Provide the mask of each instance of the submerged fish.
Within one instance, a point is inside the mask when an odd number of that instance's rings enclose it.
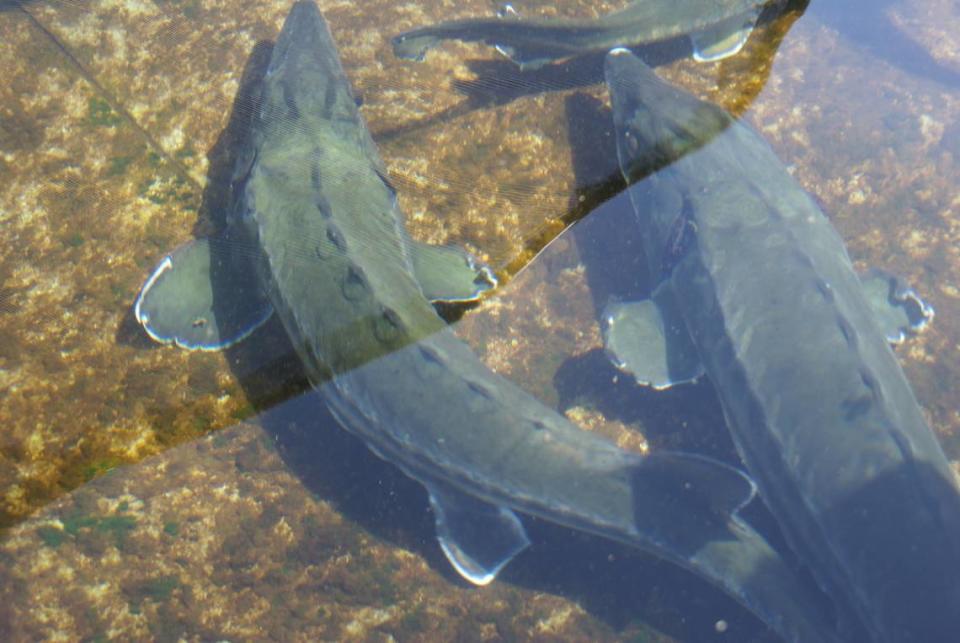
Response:
[[[754,495],[753,483],[738,470],[705,457],[676,453],[632,454],[585,432],[490,370],[446,327],[425,296],[392,189],[370,135],[362,121],[325,22],[313,2],[297,2],[285,22],[267,70],[249,144],[236,168],[230,228],[222,239],[195,242],[165,258],[146,283],[136,305],[137,318],[153,336],[197,348],[216,348],[242,337],[273,311],[278,315],[310,379],[343,427],[362,438],[372,450],[428,487],[441,549],[459,572],[473,583],[485,584],[529,542],[515,510],[637,546],[691,570],[729,593],[789,640],[828,640],[830,636],[799,582],[773,549],[735,514]],[[459,271],[472,284],[476,270]],[[442,260],[446,277],[454,264]]]
[[[789,541],[836,604],[847,639],[875,641],[954,641],[960,631],[960,492],[950,466],[921,411],[888,342],[902,338],[905,326],[924,323],[932,314],[914,295],[884,274],[858,279],[841,239],[812,199],[801,189],[759,136],[721,110],[659,80],[640,60],[622,48],[608,54],[605,70],[613,107],[619,160],[630,191],[650,270],[662,279],[651,301],[615,305],[606,315],[608,349],[642,381],[665,386],[706,373],[718,392],[730,431],[745,463]]]
[[[577,20],[543,19],[521,20],[508,13],[500,18],[458,20],[420,28],[402,33],[393,38],[394,54],[401,58],[422,59],[426,51],[443,40],[453,39],[470,42],[481,42],[495,46],[523,69],[535,69],[548,63],[591,52],[604,51],[617,46],[637,46],[688,35],[692,43],[695,59],[702,61],[715,61],[737,53],[744,45],[768,0],[635,0],[626,8],[592,20]]]

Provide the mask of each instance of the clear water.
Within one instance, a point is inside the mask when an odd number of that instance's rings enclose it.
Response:
[[[186,352],[152,345],[132,318],[131,307],[144,278],[163,253],[216,225],[232,166],[232,144],[249,110],[249,80],[266,62],[289,3],[180,1],[21,2],[0,3],[0,492],[0,639],[363,639],[777,640],[760,621],[697,578],[620,545],[532,521],[533,546],[488,587],[474,590],[456,578],[436,544],[427,499],[421,488],[321,415],[274,324],[227,354]],[[522,74],[487,46],[447,43],[419,63],[394,59],[388,38],[404,29],[452,18],[492,14],[488,1],[396,3],[389,0],[320,3],[398,194],[412,236],[428,242],[465,244],[510,279],[500,292],[464,315],[456,330],[492,367],[583,426],[633,449],[682,448],[734,459],[717,401],[706,383],[658,394],[632,386],[605,362],[595,313],[608,297],[636,287],[643,269],[620,211],[582,218],[621,190],[600,56]],[[933,326],[896,352],[951,462],[960,459],[960,242],[960,9],[951,0],[812,2],[755,32],[743,53],[708,66],[655,50],[660,75],[732,110],[758,129],[803,186],[822,204],[860,267],[879,266],[904,277],[938,312]],[[623,5],[578,1],[516,5],[524,15],[593,16]]]

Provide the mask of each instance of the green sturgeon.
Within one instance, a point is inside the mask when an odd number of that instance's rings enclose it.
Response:
[[[605,314],[607,345],[619,364],[637,374],[639,380],[662,388],[705,372],[719,394],[727,424],[747,468],[791,544],[835,603],[846,639],[893,642],[954,641],[960,631],[960,493],[954,473],[922,413],[890,346],[912,326],[924,324],[933,314],[914,294],[885,274],[858,279],[842,241],[825,216],[757,134],[721,109],[663,82],[631,52],[618,48],[607,55],[606,72],[614,116],[618,154],[652,275],[660,275],[660,284],[649,301],[613,305]]]
[[[762,537],[736,515],[754,495],[754,483],[739,470],[699,455],[676,453],[634,454],[584,431],[492,371],[449,329],[432,307],[419,278],[438,283],[424,263],[417,265],[387,173],[360,115],[326,24],[313,1],[295,3],[276,42],[265,76],[249,142],[236,165],[229,227],[222,238],[194,242],[164,258],[145,284],[135,308],[138,319],[153,337],[193,348],[219,348],[243,337],[272,313],[278,315],[311,382],[340,424],[428,489],[440,545],[450,562],[469,582],[484,584],[530,543],[516,511],[633,545],[684,567],[723,589],[789,640],[830,640],[830,632],[792,571]],[[473,284],[479,273],[468,266],[463,281]],[[444,254],[442,274],[456,265]]]
[[[639,46],[686,36],[692,41],[694,58],[704,62],[716,61],[735,54],[742,49],[768,0],[634,0],[625,8],[595,19],[519,19],[509,4],[498,18],[457,20],[419,28],[402,33],[393,38],[394,53],[397,57],[421,60],[428,49],[450,39],[493,45],[522,69],[535,69],[549,63],[593,52],[602,52],[617,46]]]

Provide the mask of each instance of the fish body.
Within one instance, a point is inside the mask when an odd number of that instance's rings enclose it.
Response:
[[[830,640],[829,631],[790,569],[760,535],[735,515],[754,494],[753,483],[738,470],[705,457],[678,453],[633,454],[584,431],[492,371],[446,327],[425,296],[394,193],[373,142],[361,118],[326,24],[313,2],[301,1],[293,6],[275,46],[265,76],[248,146],[240,153],[235,172],[228,242],[193,245],[164,259],[138,298],[136,316],[154,337],[191,347],[228,344],[231,336],[194,334],[210,326],[206,311],[198,318],[193,309],[208,311],[215,320],[232,310],[249,316],[250,324],[226,324],[230,335],[245,335],[271,309],[281,320],[311,382],[342,426],[428,489],[441,547],[458,572],[474,583],[485,584],[529,542],[515,510],[633,545],[686,567],[732,595],[789,640]],[[236,273],[252,255],[251,277],[233,281],[257,285],[225,298],[229,306],[191,304],[182,308],[184,288],[206,295],[212,288],[195,288],[203,273],[227,266]]]
[[[656,297],[671,299],[672,318],[682,324],[720,398],[728,426],[744,462],[789,541],[833,599],[851,641],[950,641],[960,630],[960,496],[954,474],[914,397],[836,230],[758,135],[723,111],[657,79],[651,70],[626,50],[614,50],[606,60],[621,168],[628,183],[651,273],[662,278]]]
[[[523,69],[534,69],[548,63],[592,52],[605,51],[618,46],[636,46],[669,40],[676,37],[689,36],[693,42],[695,56],[702,61],[717,60],[737,53],[746,41],[767,0],[636,0],[623,9],[593,20],[521,19],[507,15],[502,18],[456,20],[407,31],[393,38],[394,53],[401,58],[422,59],[426,50],[444,40],[452,39],[470,42],[481,42],[497,47]]]

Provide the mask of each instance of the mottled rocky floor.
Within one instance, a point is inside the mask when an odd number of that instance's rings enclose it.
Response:
[[[546,526],[535,526],[538,547],[509,567],[502,581],[476,591],[453,578],[433,541],[431,519],[421,490],[328,424],[307,427],[299,407],[267,417],[261,427],[242,423],[300,386],[287,361],[249,373],[251,357],[283,350],[269,329],[254,338],[261,345],[222,355],[151,346],[131,321],[130,308],[143,279],[164,252],[216,226],[235,137],[249,111],[245,82],[265,60],[289,4],[190,0],[156,2],[74,1],[0,4],[0,128],[0,524],[0,621],[10,628],[3,638],[245,640],[262,638],[387,640],[485,639],[648,640],[766,637],[762,626],[694,579],[630,551]],[[708,385],[655,395],[624,382],[603,360],[595,311],[636,264],[613,216],[587,218],[525,266],[558,233],[619,188],[599,57],[523,75],[483,45],[445,44],[420,63],[394,60],[387,38],[397,31],[440,19],[491,14],[487,0],[398,2],[321,2],[370,128],[375,134],[415,238],[468,245],[512,279],[501,295],[468,312],[458,329],[489,363],[590,430],[600,431],[629,448],[691,447],[726,458],[732,456]],[[678,60],[657,69],[666,77],[745,115],[830,216],[860,266],[880,266],[905,277],[938,311],[933,327],[897,350],[910,381],[952,461],[960,459],[960,194],[960,10],[951,0],[876,3],[865,19],[888,40],[877,43],[815,0],[807,12],[759,30],[742,55],[714,66]],[[525,15],[589,16],[619,5],[580,0],[557,6],[534,0],[516,6]],[[590,257],[623,252],[623,272],[591,271]],[[556,570],[557,556],[573,561],[569,570]],[[730,623],[725,636],[713,630],[721,619]]]

